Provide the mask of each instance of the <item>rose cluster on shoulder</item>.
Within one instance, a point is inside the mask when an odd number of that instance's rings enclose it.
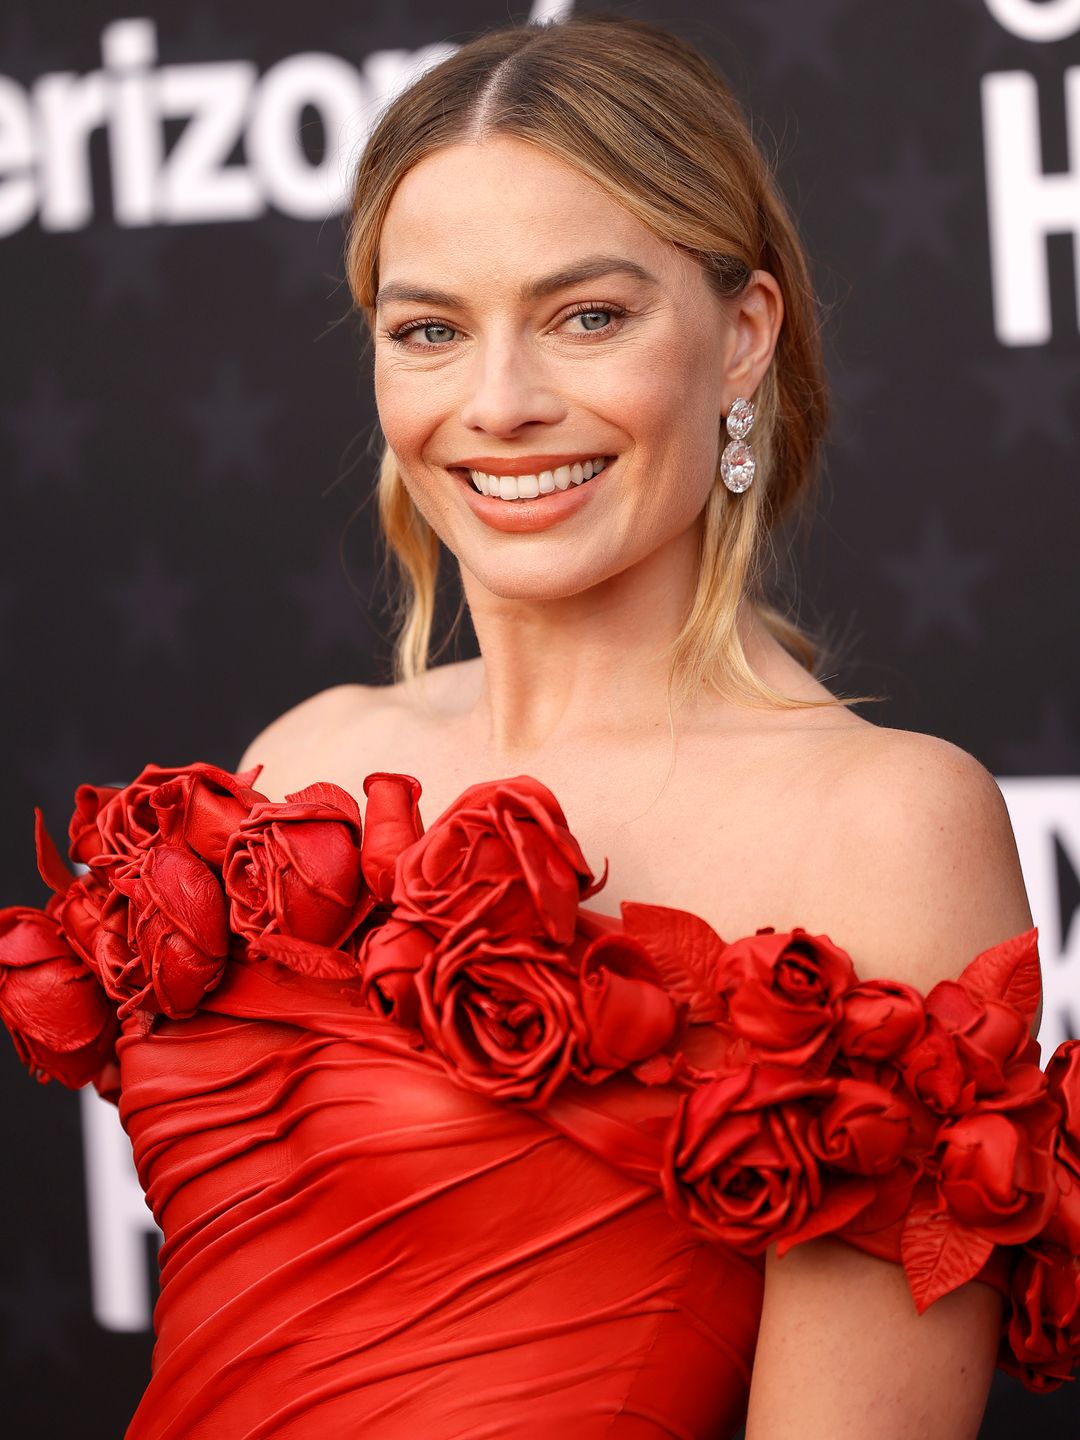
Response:
[[[673,908],[624,902],[618,919],[582,907],[600,889],[552,793],[528,775],[472,786],[425,832],[414,777],[378,771],[364,780],[365,814],[341,787],[319,782],[274,803],[253,788],[260,769],[236,774],[199,762],[170,770],[150,765],[126,788],[79,785],[69,828],[69,857],[85,869],[73,876],[37,815],[38,869],[53,893],[45,907],[0,908],[0,1013],[26,1066],[38,1077],[118,1095],[115,1043],[120,1030],[151,1032],[156,1015],[187,1019],[237,964],[336,988],[430,1048],[458,1083],[494,1099],[530,1107],[662,1191],[674,1215],[753,1255],[827,1235],[902,1262],[918,1309],[1007,1258],[1008,1297],[999,1363],[1036,1390],[1070,1379],[1080,1351],[1080,1041],[1063,1044],[1043,1071],[1031,1029],[1040,990],[1034,929],[978,955],[957,980],[940,982],[925,996],[904,983],[859,979],[849,955],[824,936],[768,928],[727,943],[699,917]],[[618,1074],[672,1097],[663,1114],[639,1127],[612,1119],[599,1133],[588,1089]]]

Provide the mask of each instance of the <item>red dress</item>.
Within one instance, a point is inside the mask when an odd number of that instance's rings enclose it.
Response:
[[[1080,1347],[1080,1045],[1063,1045],[1044,1073],[1029,1031],[1039,988],[1034,930],[995,947],[925,997],[905,985],[859,981],[849,956],[826,937],[765,929],[728,942],[686,911],[624,903],[619,919],[581,905],[599,889],[553,795],[529,776],[472,787],[424,833],[413,777],[376,773],[365,782],[366,814],[339,788],[321,783],[273,804],[252,789],[258,771],[238,776],[201,764],[166,771],[152,766],[124,790],[80,785],[69,832],[71,858],[90,867],[74,880],[39,822],[39,867],[55,893],[46,907],[0,910],[0,1014],[33,1071],[116,1097],[148,1201],[164,1233],[153,1373],[126,1440],[312,1440],[363,1433],[365,1440],[549,1436],[700,1440],[733,1435],[744,1419],[761,1304],[765,1250],[827,1233],[904,1265],[919,1308],[977,1275],[1007,1296],[1000,1362],[1036,1389],[1067,1379]]]

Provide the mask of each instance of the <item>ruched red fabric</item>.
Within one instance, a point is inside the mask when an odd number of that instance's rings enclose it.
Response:
[[[31,1073],[117,1098],[147,1200],[164,1234],[153,1373],[126,1440],[385,1440],[571,1437],[575,1440],[725,1440],[744,1419],[763,1296],[764,1255],[828,1235],[902,1267],[919,1313],[974,1278],[995,1285],[1005,1298],[999,1364],[1038,1391],[1067,1382],[1080,1356],[1080,1040],[1063,1043],[1043,1070],[1032,1028],[1040,994],[1036,930],[995,944],[924,995],[902,982],[860,979],[852,956],[827,936],[771,928],[726,940],[692,912],[623,900],[618,918],[584,906],[600,888],[553,794],[529,775],[472,785],[425,831],[415,777],[376,771],[364,780],[365,803],[325,781],[273,803],[253,788],[257,770],[236,776],[200,762],[171,770],[150,765],[126,788],[79,786],[69,830],[73,877],[37,815],[38,870],[54,894],[44,908],[0,908],[0,1014]]]
[[[315,982],[281,983],[237,963],[198,1016],[121,1038],[122,1115],[149,1203],[164,1232],[153,1377],[128,1432],[128,1440],[309,1440],[361,1434],[368,1440],[573,1436],[577,1440],[703,1440],[737,1431],[744,1413],[761,1304],[762,1261],[737,1254],[671,1218],[656,1187],[633,1181],[533,1113],[468,1093],[412,1045],[408,1034]],[[617,1079],[605,1084],[604,1108],[631,1118],[644,1097],[655,1109],[656,1093]]]

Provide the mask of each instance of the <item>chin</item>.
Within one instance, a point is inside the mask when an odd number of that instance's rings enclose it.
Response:
[[[582,565],[571,568],[564,565],[553,565],[549,562],[534,567],[527,564],[505,565],[478,564],[472,567],[462,560],[462,571],[484,590],[500,599],[543,602],[565,599],[581,593],[602,582],[618,571],[619,566]]]

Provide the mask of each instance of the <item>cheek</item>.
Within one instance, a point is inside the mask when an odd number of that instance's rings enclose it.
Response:
[[[419,449],[430,426],[431,397],[426,388],[413,382],[412,378],[397,371],[391,362],[375,363],[374,386],[376,405],[382,431],[389,445],[404,462]]]
[[[450,496],[429,472],[423,458],[444,414],[437,404],[437,389],[430,382],[430,377],[418,377],[395,372],[392,362],[380,365],[377,361],[374,378],[374,389],[379,421],[384,439],[397,458],[399,472],[414,505],[432,528],[445,539]]]
[[[639,488],[633,507],[643,540],[650,548],[683,531],[703,510],[715,482],[719,458],[719,406],[701,400],[690,382],[683,386],[655,387],[638,397],[635,437],[649,459],[636,474]]]
[[[609,401],[625,419],[626,430],[648,453],[656,468],[669,472],[671,481],[704,500],[718,464],[721,421],[720,379],[715,355],[702,336],[688,342],[677,338],[652,346],[610,378],[616,383],[609,387]]]

